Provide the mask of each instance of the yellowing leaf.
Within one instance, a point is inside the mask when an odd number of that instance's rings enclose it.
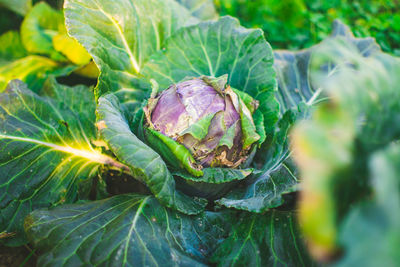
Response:
[[[64,55],[73,63],[77,65],[84,65],[89,63],[91,59],[91,57],[87,52],[84,47],[77,42],[77,41],[70,37],[66,34],[60,33],[53,37],[52,42],[55,49],[56,50]]]

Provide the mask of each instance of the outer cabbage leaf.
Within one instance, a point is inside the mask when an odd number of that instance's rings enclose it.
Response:
[[[187,8],[192,15],[200,19],[204,20],[208,20],[217,18],[218,16],[216,9],[212,0],[175,0],[179,3]]]
[[[137,1],[129,0],[106,1],[102,0],[66,0],[65,5],[66,26],[69,34],[81,43],[91,55],[99,68],[101,73],[97,87],[97,98],[105,93],[118,91],[119,99],[123,102],[129,102],[134,110],[148,95],[150,86],[139,79],[143,65],[151,54],[163,47],[164,40],[180,27],[198,22],[195,18],[191,16],[188,10],[173,0],[141,0]]]
[[[255,166],[259,171],[253,175],[253,177],[244,184],[234,189],[224,197],[216,201],[217,204],[227,207],[256,212],[262,212],[272,208],[280,206],[283,202],[282,195],[296,190],[298,181],[296,168],[291,162],[289,158],[290,153],[288,149],[288,131],[293,124],[296,117],[294,113],[289,110],[278,123],[278,130],[266,152],[261,148],[259,157],[254,157]]]
[[[293,141],[296,161],[300,167],[303,181],[300,208],[300,216],[302,228],[310,243],[316,257],[325,258],[334,255],[338,250],[339,244],[338,237],[343,219],[356,203],[370,197],[371,188],[368,180],[372,178],[368,168],[368,164],[371,154],[375,151],[383,148],[400,138],[400,107],[399,102],[400,96],[398,72],[400,68],[400,61],[396,58],[381,53],[365,58],[358,54],[356,49],[350,49],[339,42],[324,47],[325,53],[318,57],[318,64],[330,60],[336,63],[338,67],[336,73],[330,78],[322,81],[331,100],[318,108],[310,121],[299,124],[293,135]],[[340,51],[340,58],[331,51]]]
[[[204,175],[200,177],[196,177],[183,172],[175,172],[173,173],[176,179],[178,188],[187,194],[192,195],[204,197],[208,199],[213,200],[220,198],[228,192],[237,185],[239,181],[243,180],[247,177],[252,174],[254,170],[249,168],[247,169],[214,168],[206,168],[202,170]]]
[[[110,263],[114,266],[206,266],[207,259],[229,229],[229,225],[223,226],[226,217],[221,213],[206,212],[198,216],[189,216],[178,213],[164,207],[153,196],[131,195],[120,195],[104,200],[82,204],[66,205],[49,210],[36,210],[26,219],[25,226],[30,239],[43,253],[39,258],[38,262],[39,266],[71,266],[84,265],[97,266]]]
[[[277,72],[279,89],[275,94],[280,103],[282,117],[279,123],[272,141],[261,147],[255,159],[255,167],[262,170],[261,174],[255,176],[249,185],[234,190],[216,203],[221,205],[258,212],[281,205],[283,201],[282,194],[297,190],[298,177],[296,167],[291,163],[288,138],[289,131],[294,122],[311,114],[314,106],[321,100],[320,96],[322,89],[311,82],[316,72],[322,77],[332,74],[337,67],[332,60],[315,63],[312,59],[328,44],[338,39],[347,45],[354,46],[354,51],[364,56],[369,56],[380,50],[372,38],[360,39],[354,38],[348,27],[338,21],[335,21],[332,36],[320,44],[308,49],[299,52],[281,51],[275,52],[275,61],[274,66]],[[335,55],[339,58],[345,59],[347,54],[340,54],[340,47],[332,45],[329,51],[330,56]]]
[[[107,94],[99,99],[97,111],[98,117],[98,127],[103,140],[108,143],[111,150],[117,157],[122,162],[128,165],[131,169],[135,178],[145,183],[160,202],[165,205],[187,214],[196,214],[201,213],[208,201],[204,199],[191,198],[176,190],[174,178],[168,169],[165,163],[157,153],[135,136],[129,126],[128,118],[126,111],[120,103],[115,95],[111,94]]]
[[[294,52],[283,50],[277,50],[273,53],[275,58],[274,67],[277,73],[279,90],[275,93],[280,105],[281,113],[296,106],[302,102],[311,104],[317,100],[321,93],[321,89],[313,79],[312,73],[316,71],[312,66],[312,59],[324,44],[340,39],[344,41],[347,45],[356,47],[359,53],[363,56],[367,57],[379,51],[380,48],[373,38],[355,38],[348,26],[345,25],[338,20],[335,20],[332,26],[332,32],[329,37],[319,44],[315,45],[310,48]],[[320,69],[326,76],[331,75],[335,68],[333,61],[330,61]],[[333,50],[330,52],[334,53],[338,51]]]
[[[220,244],[210,260],[219,266],[316,266],[309,256],[301,239],[302,237],[296,224],[296,220],[295,213],[291,212],[276,211],[274,210],[262,215],[242,213],[236,219],[237,222],[233,225],[230,236]]]
[[[96,177],[99,167],[103,164],[114,163],[121,167],[122,163],[117,164],[112,158],[101,154],[93,148],[91,141],[96,138],[94,123],[95,102],[91,89],[83,86],[73,87],[74,88],[53,85],[52,99],[46,96],[40,97],[30,90],[20,81],[13,81],[5,92],[0,95],[0,232],[16,233],[14,237],[1,240],[9,245],[17,245],[25,242],[25,235],[22,228],[24,217],[34,209],[76,201],[80,197],[87,197],[88,192],[81,191],[80,182]]]

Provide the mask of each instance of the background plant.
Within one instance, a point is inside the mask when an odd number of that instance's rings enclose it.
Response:
[[[239,18],[243,24],[248,27],[259,27],[264,30],[267,38],[275,50],[284,48],[293,50],[308,47],[324,39],[329,35],[331,24],[335,19],[339,19],[351,27],[354,33],[358,37],[364,37],[371,36],[376,38],[378,43],[384,51],[399,55],[399,34],[400,30],[399,25],[399,12],[400,5],[398,1],[374,0],[376,1],[357,1],[337,0],[333,1],[295,0],[286,1],[264,0],[249,1],[241,0],[214,0],[221,14],[228,14]]]

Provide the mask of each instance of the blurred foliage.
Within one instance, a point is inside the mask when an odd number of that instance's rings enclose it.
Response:
[[[265,32],[266,38],[274,48],[279,48],[296,49],[308,47],[322,40],[328,36],[331,28],[331,23],[338,18],[351,27],[357,37],[363,37],[370,36],[375,37],[377,41],[384,51],[392,53],[396,55],[400,55],[400,1],[382,0],[358,0],[354,1],[348,0],[287,0],[283,1],[275,0],[214,0],[222,16],[228,14],[239,18],[244,26],[249,27],[261,27]]]
[[[299,221],[312,253],[319,260],[330,260],[342,254],[337,266],[399,266],[400,260],[398,250],[400,242],[400,216],[398,212],[400,205],[400,188],[399,163],[400,147],[398,141],[400,137],[400,78],[398,74],[400,70],[400,62],[398,58],[377,51],[369,57],[364,57],[353,47],[341,41],[327,43],[321,47],[320,53],[314,56],[311,69],[318,70],[327,64],[335,66],[327,79],[316,71],[311,74],[328,97],[329,101],[320,102],[310,120],[305,120],[297,124],[291,134],[292,146],[295,160],[299,167],[302,179],[299,207]]]

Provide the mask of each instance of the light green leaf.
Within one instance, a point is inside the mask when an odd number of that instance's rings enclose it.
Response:
[[[120,195],[104,200],[82,204],[66,205],[50,210],[38,210],[34,212],[26,219],[25,226],[31,241],[43,253],[38,260],[38,266],[100,266],[104,264],[109,264],[116,266],[206,266],[207,259],[229,228],[223,225],[226,216],[221,213],[206,212],[198,216],[189,216],[178,213],[163,207],[153,196],[131,195]]]
[[[157,153],[137,138],[132,132],[129,126],[124,110],[116,97],[112,94],[107,94],[99,99],[97,111],[98,117],[98,127],[103,138],[108,144],[112,152],[124,163],[130,167],[135,177],[146,184],[159,201],[164,205],[178,210],[187,214],[197,214],[201,212],[206,204],[205,199],[193,199],[177,191],[175,187],[175,182],[165,163]]]
[[[269,266],[318,266],[311,259],[301,238],[302,238],[296,223],[296,214],[292,212],[275,211],[275,210],[262,215],[250,215],[247,213],[243,213],[236,219],[231,231],[230,236],[220,244],[210,260],[218,266],[250,266],[254,267]]]
[[[40,2],[31,9],[24,19],[21,26],[21,39],[26,49],[31,53],[41,54],[50,56],[53,60],[62,61],[67,59],[54,49],[52,41],[53,37],[58,34],[59,29],[64,27],[64,18],[62,12],[54,9],[44,2]]]
[[[187,8],[192,15],[202,20],[208,20],[217,18],[218,16],[216,9],[214,5],[213,0],[175,0],[179,3]]]
[[[97,89],[97,97],[105,93],[121,90],[120,101],[131,101],[139,105],[149,92],[149,86],[140,86],[138,81],[144,64],[151,54],[163,47],[164,40],[181,27],[195,23],[197,20],[191,16],[188,10],[173,0],[118,0],[114,1],[98,0],[66,0],[65,5],[66,26],[69,34],[81,43],[91,55],[99,68],[101,73]]]
[[[0,92],[2,92],[6,87],[9,81],[15,79],[19,79],[23,81],[28,84],[31,90],[36,91],[40,90],[45,80],[51,75],[57,76],[61,76],[66,75],[73,71],[76,67],[68,65],[63,66],[52,60],[48,58],[40,56],[32,55],[12,61],[0,67]]]
[[[79,183],[84,180],[94,178],[100,165],[116,163],[112,158],[102,154],[93,148],[91,141],[96,138],[94,123],[95,102],[91,89],[83,86],[69,87],[54,85],[52,95],[52,99],[46,96],[41,97],[29,90],[21,81],[13,81],[5,92],[0,95],[0,227],[0,231],[15,232],[15,237],[1,241],[11,245],[17,245],[25,242],[25,236],[22,227],[24,217],[34,209],[72,202],[78,200]]]
[[[3,6],[19,14],[20,15],[24,15],[31,9],[32,5],[32,0],[0,0],[0,6]]]
[[[211,113],[201,118],[197,121],[191,125],[187,129],[180,133],[178,134],[181,136],[188,134],[192,135],[194,138],[200,141],[207,136],[209,128],[210,125],[212,120],[216,115],[216,113]]]
[[[236,126],[237,128],[240,122],[241,121],[237,121],[229,127],[221,138],[219,142],[218,147],[223,146],[225,146],[229,148],[230,149],[233,147],[234,143],[235,136],[236,130]]]
[[[264,115],[258,110],[256,110],[253,116],[253,118],[256,129],[257,134],[261,137],[260,138],[258,141],[258,144],[262,144],[266,139],[266,134],[264,122]]]
[[[162,156],[165,161],[176,169],[185,169],[189,173],[195,176],[202,176],[203,174],[200,167],[197,165],[195,160],[188,149],[184,146],[171,138],[166,136],[161,133],[151,129],[147,128],[144,131],[146,140],[151,147],[161,156]]]
[[[243,145],[243,149],[248,149],[254,143],[260,139],[260,137],[258,134],[251,114],[242,100],[240,100],[240,120],[243,137],[242,139]]]

